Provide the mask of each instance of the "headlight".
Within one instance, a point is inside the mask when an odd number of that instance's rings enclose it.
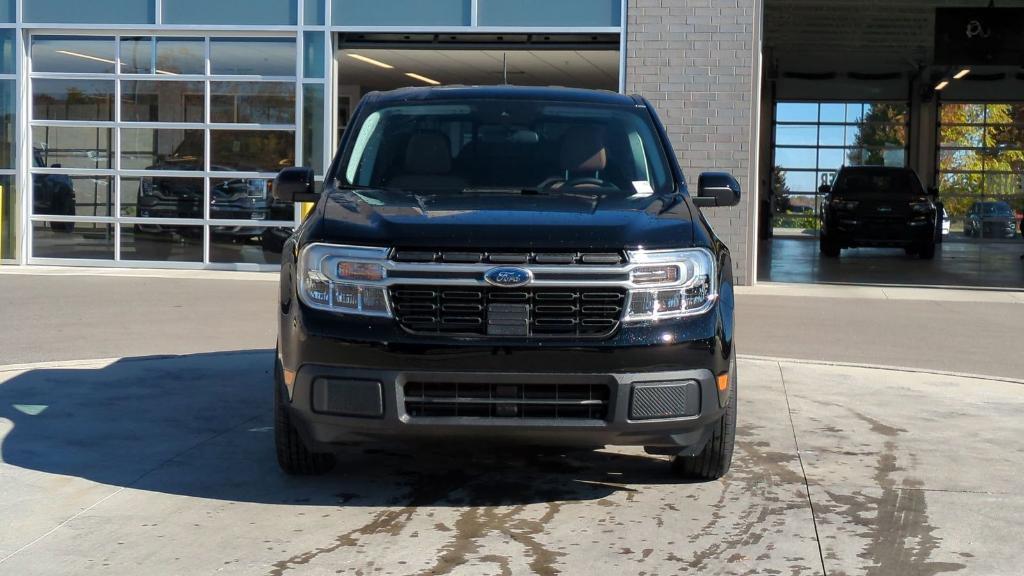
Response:
[[[631,271],[631,282],[635,285],[653,285],[650,289],[630,290],[625,322],[654,321],[696,315],[706,312],[714,303],[717,297],[715,261],[711,253],[703,248],[672,251],[636,251],[629,254],[631,263],[640,264]]]
[[[386,287],[380,283],[386,278],[384,263],[387,259],[387,249],[381,248],[334,246],[311,244],[302,250],[299,257],[299,294],[304,303],[313,308],[346,314],[386,317],[391,316]]]

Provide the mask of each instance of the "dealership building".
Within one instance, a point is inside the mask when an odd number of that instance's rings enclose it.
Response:
[[[312,166],[320,179],[361,96],[371,91],[426,85],[560,85],[636,93],[649,98],[661,116],[688,182],[704,171],[731,171],[744,188],[739,206],[704,211],[731,249],[738,282],[789,281],[1024,287],[1024,241],[991,221],[1018,219],[1024,207],[1024,2],[971,0],[92,0],[0,0],[0,261],[4,265],[56,265],[273,271],[280,259],[281,243],[302,216],[303,206],[273,202],[267,186],[281,167]],[[863,248],[830,262],[818,255],[816,239],[823,184],[831,183],[841,165],[911,166],[927,186],[936,188],[950,220],[936,261],[917,260],[900,252]]]

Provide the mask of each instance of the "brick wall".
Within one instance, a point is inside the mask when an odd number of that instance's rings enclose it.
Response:
[[[704,209],[715,231],[730,246],[737,283],[752,283],[755,234],[753,214],[757,193],[753,171],[756,149],[752,103],[759,85],[759,73],[753,50],[759,34],[760,0],[628,0],[627,35],[626,92],[642,94],[652,102],[664,123],[692,192],[696,193],[697,176],[704,171],[729,171],[739,180],[744,192],[742,203],[735,208]]]

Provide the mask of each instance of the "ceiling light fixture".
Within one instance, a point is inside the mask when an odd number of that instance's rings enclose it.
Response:
[[[963,79],[965,77],[969,74],[970,74],[971,70],[967,68],[960,70],[953,78],[957,80]]]
[[[439,85],[442,83],[435,80],[421,75],[409,72],[404,74],[409,77],[423,82],[430,85]]]
[[[389,69],[393,69],[393,66],[377,60],[358,54],[352,53],[346,54],[351,58],[382,68]]]
[[[940,91],[947,87],[949,85],[949,81],[945,80],[943,80],[936,85],[935,88],[936,91]]]

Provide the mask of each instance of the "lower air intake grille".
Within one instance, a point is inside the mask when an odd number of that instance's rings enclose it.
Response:
[[[405,408],[408,415],[415,418],[437,418],[452,417],[543,419],[607,420],[610,389],[606,384],[511,384],[437,383],[409,382],[404,385]]]
[[[614,333],[619,324],[626,298],[626,290],[613,288],[529,288],[517,289],[464,287],[415,286],[392,286],[389,296],[397,319],[404,328],[414,333],[457,334],[516,337],[605,337]]]

